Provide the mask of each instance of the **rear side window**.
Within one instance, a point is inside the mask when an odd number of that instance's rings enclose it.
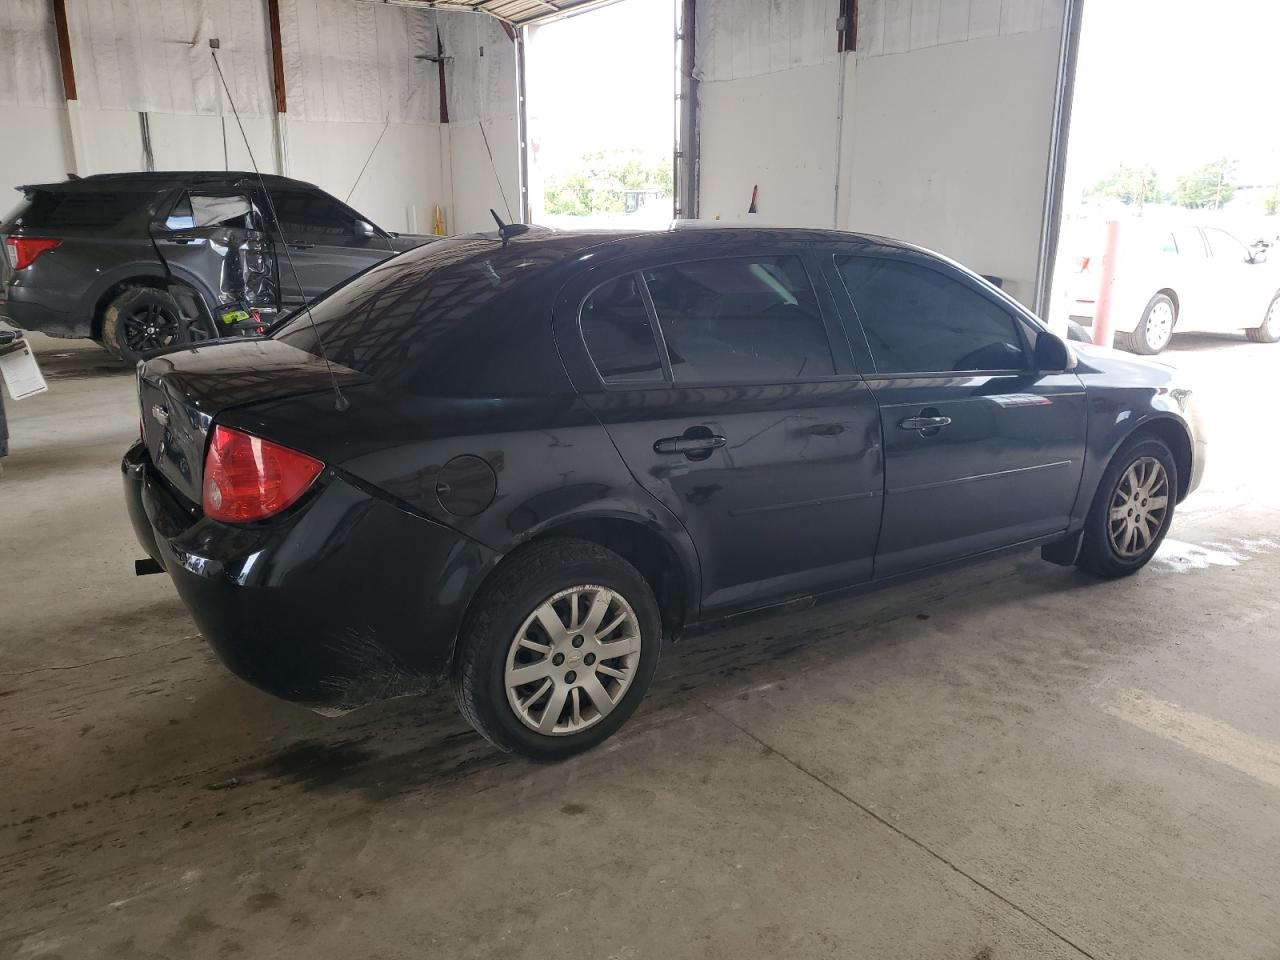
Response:
[[[1206,254],[1203,241],[1198,230],[1194,228],[1181,228],[1174,231],[1173,234],[1178,254],[1184,257],[1199,259],[1205,259]]]
[[[660,359],[648,311],[641,292],[637,275],[633,274],[613,280],[599,287],[589,295],[582,308],[581,323],[584,341],[602,379],[607,383],[620,383],[659,380],[663,378]]]
[[[958,281],[930,268],[904,262],[859,257],[837,258],[837,266],[857,312],[879,373],[938,372],[1024,369],[1027,361],[1013,315]]]
[[[799,258],[786,256],[731,258],[688,262],[647,270],[644,275],[669,354],[673,378],[677,382],[781,381],[834,375],[834,363],[814,291]]]
[[[100,229],[113,227],[146,204],[155,195],[150,192],[139,192],[75,189],[71,190],[35,190],[30,204],[21,217],[21,225],[41,229],[81,228]]]

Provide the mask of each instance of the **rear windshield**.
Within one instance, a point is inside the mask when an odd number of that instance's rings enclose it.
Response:
[[[77,189],[73,190],[32,190],[27,208],[20,212],[20,222],[23,226],[40,229],[81,228],[99,229],[113,227],[144,205],[155,195],[153,191],[145,192]]]
[[[482,364],[488,374],[510,362],[518,364],[520,345],[525,342],[529,318],[516,288],[536,279],[541,270],[564,256],[552,243],[521,251],[516,243],[505,249],[497,241],[475,237],[464,237],[430,243],[369,269],[311,306],[311,311],[298,310],[272,336],[315,355],[321,355],[316,335],[323,339],[324,352],[332,363],[412,388],[414,382],[437,389],[465,382]]]

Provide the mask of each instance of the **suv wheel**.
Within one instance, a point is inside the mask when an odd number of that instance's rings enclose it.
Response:
[[[1144,567],[1158,549],[1172,521],[1177,487],[1176,465],[1169,447],[1158,438],[1149,435],[1132,439],[1118,451],[1102,477],[1087,519],[1077,565],[1101,577],[1115,578],[1131,574]]]
[[[176,300],[167,292],[149,287],[135,287],[124,291],[109,304],[103,314],[102,337],[104,345],[130,364],[135,364],[156,350],[189,340],[188,325]]]
[[[474,728],[499,748],[537,760],[563,759],[600,743],[617,730],[637,707],[653,677],[660,651],[661,623],[656,601],[646,581],[632,565],[612,551],[589,541],[563,539],[534,544],[506,561],[476,598],[461,637],[453,674],[455,696],[462,712]]]

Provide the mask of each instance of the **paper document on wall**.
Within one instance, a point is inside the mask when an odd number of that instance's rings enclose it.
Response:
[[[11,398],[16,401],[46,391],[48,387],[29,344],[22,343],[15,348],[0,356],[0,374]]]

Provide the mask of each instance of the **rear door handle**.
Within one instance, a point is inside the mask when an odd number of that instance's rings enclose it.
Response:
[[[915,431],[931,430],[949,425],[952,421],[950,417],[942,416],[917,416],[905,418],[899,422],[899,427],[904,430]]]
[[[179,236],[172,236],[165,238],[169,241],[181,244],[187,244],[196,240],[196,237],[181,235]]]
[[[714,435],[710,436],[690,437],[685,436],[664,438],[655,441],[653,448],[656,453],[665,454],[683,454],[709,452],[715,449],[725,446],[727,442],[723,436]]]

